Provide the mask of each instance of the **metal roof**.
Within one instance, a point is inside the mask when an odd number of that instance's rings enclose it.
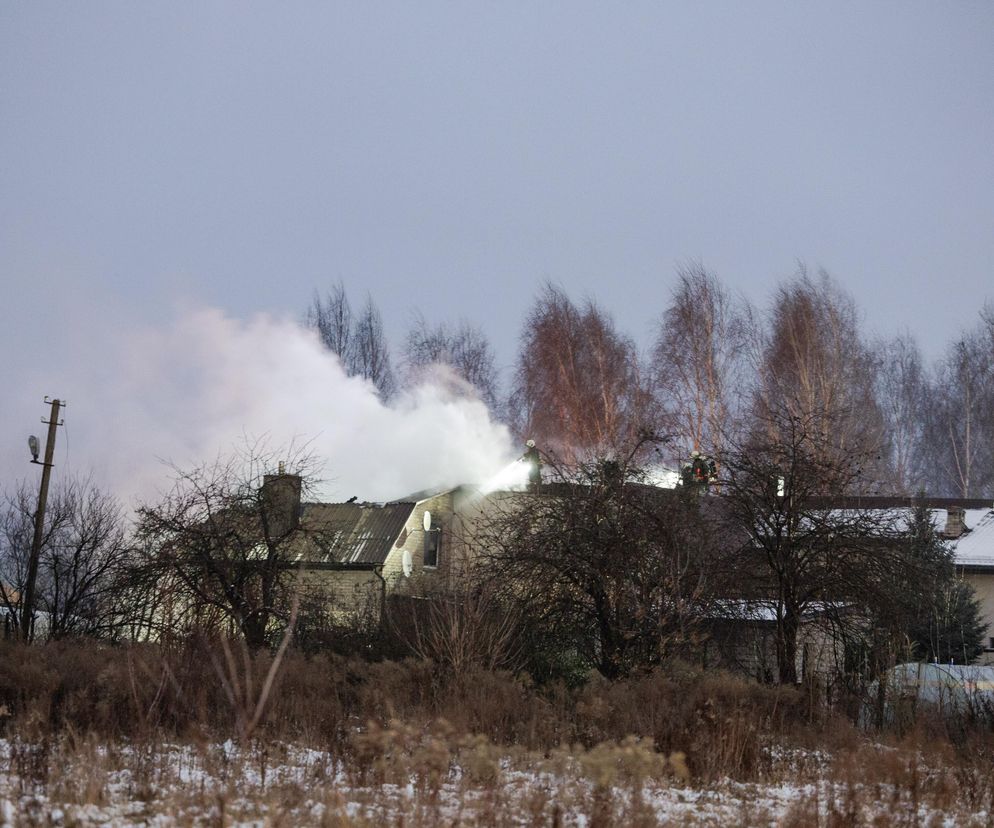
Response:
[[[304,504],[300,524],[306,532],[311,549],[306,559],[317,562],[381,564],[385,562],[391,548],[397,541],[414,508],[414,502],[384,504],[354,503],[327,504],[319,503]]]

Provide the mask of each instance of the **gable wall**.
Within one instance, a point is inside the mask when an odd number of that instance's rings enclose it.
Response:
[[[404,527],[406,537],[401,545],[394,544],[391,549],[384,564],[383,575],[388,584],[388,589],[398,589],[406,586],[405,582],[420,580],[424,578],[436,579],[447,574],[450,567],[450,549],[452,545],[453,505],[453,493],[449,491],[417,503]],[[442,536],[438,568],[425,568],[423,564],[425,536],[423,521],[425,511],[431,511],[433,524],[442,526]],[[410,578],[406,578],[403,573],[403,556],[405,551],[410,552],[413,570]]]
[[[977,599],[980,603],[982,619],[989,625],[984,641],[986,645],[984,652],[977,659],[977,664],[994,664],[994,649],[989,646],[994,635],[994,571],[988,572],[968,572],[963,575],[963,579],[971,586]]]
[[[382,594],[382,581],[370,570],[320,570],[304,570],[300,587],[302,608],[313,602],[321,602],[327,606],[329,614],[335,623],[350,624],[358,622],[360,617],[373,613],[378,617]]]

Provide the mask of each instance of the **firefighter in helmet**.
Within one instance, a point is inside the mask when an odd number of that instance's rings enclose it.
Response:
[[[522,458],[528,466],[528,481],[531,486],[536,487],[541,483],[541,456],[533,438],[526,441],[526,450]]]

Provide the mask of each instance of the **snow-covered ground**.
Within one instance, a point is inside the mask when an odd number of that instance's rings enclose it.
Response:
[[[432,770],[430,757],[410,776],[378,760],[363,763],[345,762],[326,752],[292,745],[270,744],[243,750],[232,744],[103,746],[83,740],[74,744],[28,744],[0,739],[0,825],[126,826],[211,825],[229,826],[390,824],[419,825],[459,824],[518,825],[781,825],[856,824],[989,825],[986,809],[971,810],[948,799],[930,802],[921,789],[869,781],[841,781],[830,773],[831,757],[814,752],[781,752],[773,757],[777,780],[744,783],[725,780],[704,787],[679,780],[679,774],[648,772],[641,778],[629,771],[639,751],[571,754],[497,756],[495,747],[479,743],[480,751],[466,753],[464,765],[441,762]]]

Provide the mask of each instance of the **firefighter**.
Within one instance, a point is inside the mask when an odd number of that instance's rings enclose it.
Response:
[[[541,457],[539,452],[533,439],[529,439],[526,443],[526,450],[522,458],[529,465],[528,476],[528,481],[531,486],[536,487],[541,483]]]
[[[683,484],[697,486],[706,489],[717,479],[717,466],[713,458],[703,455],[699,451],[694,450],[689,461],[683,464],[681,475]]]

